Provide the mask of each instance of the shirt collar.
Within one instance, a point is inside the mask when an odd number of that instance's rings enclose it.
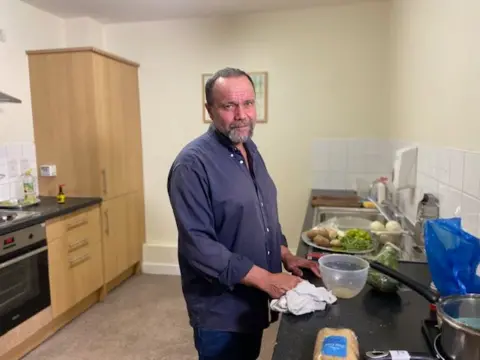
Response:
[[[210,124],[208,131],[211,134],[224,146],[228,148],[229,150],[233,151],[237,148],[236,147],[230,139],[225,135],[219,131],[218,130],[214,125],[215,124]],[[248,151],[252,154],[256,153],[257,151],[257,147],[255,143],[250,139],[248,139],[244,144]]]

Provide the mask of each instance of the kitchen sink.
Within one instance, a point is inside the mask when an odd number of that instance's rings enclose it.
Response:
[[[356,217],[361,218],[372,221],[380,221],[384,223],[386,222],[386,218],[376,209],[366,208],[353,208],[331,207],[315,207],[314,212],[312,227],[316,226],[318,224],[335,217]]]
[[[332,207],[315,207],[312,222],[312,227],[316,226],[321,223],[335,217],[353,217],[365,219],[371,221],[380,221],[385,224],[388,220],[379,210],[370,208],[354,208]],[[397,244],[402,251],[399,260],[405,262],[419,262],[423,263],[427,262],[424,245],[419,245],[416,241],[413,233],[411,230],[411,225],[407,224],[406,218],[401,217],[395,218],[400,224],[404,230],[406,230]],[[380,245],[378,249],[366,257],[372,257],[379,253],[382,246]]]

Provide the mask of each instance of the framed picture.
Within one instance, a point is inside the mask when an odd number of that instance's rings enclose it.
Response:
[[[268,72],[249,72],[255,87],[256,97],[257,123],[266,123],[268,119]],[[202,98],[203,120],[204,123],[209,123],[212,121],[205,107],[205,86],[208,79],[214,74],[202,74]]]

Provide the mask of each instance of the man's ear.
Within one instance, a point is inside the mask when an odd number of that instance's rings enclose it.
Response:
[[[207,103],[204,104],[205,108],[207,111],[210,117],[210,119],[213,119],[212,112],[212,106]]]

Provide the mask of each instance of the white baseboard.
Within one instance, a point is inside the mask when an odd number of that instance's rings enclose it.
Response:
[[[146,274],[167,275],[180,275],[180,270],[178,265],[176,264],[162,263],[146,262],[142,262],[142,272]]]

